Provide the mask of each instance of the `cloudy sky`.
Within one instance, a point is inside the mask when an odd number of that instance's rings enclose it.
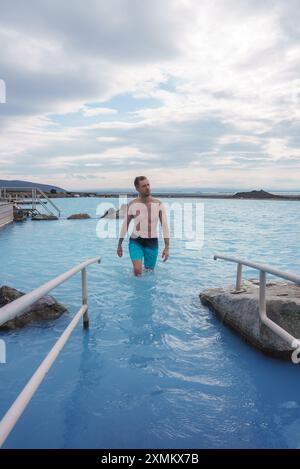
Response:
[[[300,8],[299,0],[141,0],[0,0],[0,77],[6,85],[6,103],[0,103],[0,179],[21,179],[57,185],[69,189],[128,188],[135,175],[146,174],[155,187],[175,187],[269,189],[299,189],[300,155]]]

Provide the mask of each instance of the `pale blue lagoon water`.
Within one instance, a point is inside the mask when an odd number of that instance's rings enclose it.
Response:
[[[203,248],[196,250],[186,250],[184,240],[172,240],[171,257],[165,265],[160,259],[155,273],[133,278],[126,241],[122,260],[116,256],[116,239],[99,240],[96,235],[97,219],[15,223],[0,230],[0,285],[7,284],[27,292],[90,257],[102,255],[102,263],[88,268],[90,330],[85,332],[79,325],[5,444],[7,448],[300,448],[300,421],[299,366],[266,357],[252,348],[219,321],[199,300],[199,294],[204,288],[233,284],[235,279],[235,264],[213,260],[213,254],[217,252],[270,263],[284,270],[300,272],[299,245],[299,202],[197,199],[193,202],[204,203],[205,236]],[[7,343],[7,364],[0,364],[0,412],[2,416],[78,309],[81,301],[81,277],[77,275],[51,293],[68,307],[69,312],[58,319],[0,335]],[[65,217],[72,213],[87,212],[94,217],[101,198],[57,199]],[[257,276],[257,271],[245,268],[245,276]]]

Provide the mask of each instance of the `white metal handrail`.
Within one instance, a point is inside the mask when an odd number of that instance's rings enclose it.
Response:
[[[87,284],[86,267],[91,264],[96,263],[100,263],[101,257],[95,257],[79,264],[71,269],[27,294],[17,299],[0,309],[0,325],[15,317],[19,316],[26,308],[34,303],[50,291],[80,271],[82,272],[82,305],[72,320],[33,375],[21,392],[15,401],[6,413],[0,422],[0,448],[2,446],[19,419],[57,357],[81,318],[83,316],[83,325],[85,328],[89,325],[87,297]]]
[[[0,325],[2,325],[9,320],[14,318],[22,314],[27,307],[31,306],[34,302],[38,300],[52,290],[80,271],[84,271],[85,267],[91,264],[95,263],[100,262],[100,257],[96,257],[88,260],[81,263],[64,273],[35,289],[29,293],[22,296],[10,303],[0,308]]]
[[[60,217],[60,210],[56,205],[42,190],[38,188],[35,189],[51,204],[58,214]],[[47,207],[43,204],[46,209]],[[42,202],[40,199],[40,198],[38,199]],[[49,212],[49,209],[48,210]]]
[[[52,206],[60,218],[60,210],[54,202],[39,188],[34,186],[30,187],[5,187],[4,188],[0,187],[0,201],[3,197],[4,200],[12,201],[13,199],[10,193],[11,192],[15,193],[20,192],[31,192],[31,199],[32,209],[35,210],[37,202],[41,204],[49,214],[53,215],[53,213],[47,208],[45,204],[41,199],[42,198],[46,199]],[[39,192],[40,196],[37,195]]]
[[[300,341],[285,330],[269,318],[268,317],[266,311],[266,274],[268,273],[283,278],[299,285],[300,285],[300,276],[292,273],[284,272],[269,265],[242,260],[234,257],[225,256],[220,254],[214,254],[214,260],[221,259],[232,262],[237,263],[236,291],[240,291],[242,283],[242,266],[244,265],[259,270],[259,313],[261,321],[274,332],[289,344],[291,348],[296,349],[300,347]]]

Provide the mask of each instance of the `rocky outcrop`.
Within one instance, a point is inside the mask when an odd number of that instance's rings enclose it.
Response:
[[[23,312],[21,316],[10,320],[0,326],[0,329],[4,329],[8,330],[23,327],[27,324],[33,321],[39,321],[59,318],[67,309],[52,296],[44,296]],[[0,308],[24,295],[24,293],[8,286],[2,286],[0,289]],[[1,317],[1,308],[0,310],[0,319]]]
[[[68,220],[75,219],[87,219],[91,218],[89,214],[85,213],[77,213],[79,214],[75,214],[68,216],[70,217],[67,217]]]
[[[127,204],[122,204],[120,208],[121,209],[116,210],[113,208],[108,209],[100,218],[116,219],[123,218],[124,218],[127,210]]]
[[[32,216],[32,220],[40,220],[38,221],[45,220],[58,220],[58,217],[54,215],[52,215],[37,213],[39,214],[33,214]]]
[[[28,215],[28,211],[26,210],[21,209],[14,207],[13,209],[14,221],[22,221],[26,219]]]
[[[261,189],[262,190],[254,190],[247,192],[239,192],[232,195],[232,198],[236,198],[255,199],[281,199],[285,197],[267,192]]]
[[[241,336],[251,344],[265,353],[272,356],[290,360],[293,351],[288,344],[264,324],[260,321],[258,302],[259,282],[255,279],[249,279],[243,281],[241,290],[235,291],[234,287],[222,288],[214,288],[203,291],[200,295],[201,302],[215,312],[220,320],[232,328]],[[296,338],[300,339],[300,286],[291,283],[280,281],[268,281],[266,289],[266,309],[268,317]]]

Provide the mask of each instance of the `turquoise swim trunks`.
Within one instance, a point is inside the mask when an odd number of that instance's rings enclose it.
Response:
[[[129,238],[129,249],[130,257],[132,261],[138,260],[142,261],[144,257],[144,264],[145,268],[154,269],[157,260],[158,252],[158,238],[144,238],[139,237],[135,238]]]

